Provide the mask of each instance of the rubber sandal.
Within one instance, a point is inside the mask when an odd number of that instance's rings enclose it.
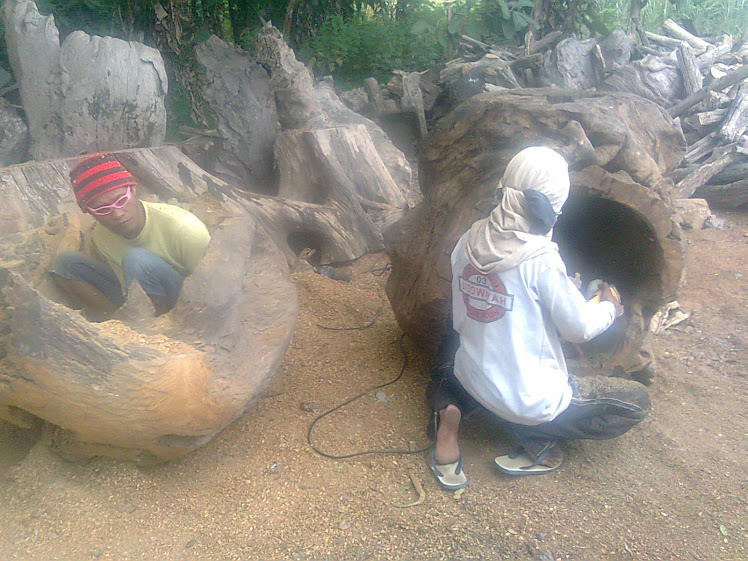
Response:
[[[455,490],[463,488],[467,486],[467,479],[462,468],[462,459],[461,455],[457,462],[446,464],[437,464],[435,460],[435,451],[432,451],[429,459],[428,466],[431,472],[439,484],[446,490]]]
[[[518,448],[509,454],[495,458],[494,463],[501,472],[510,475],[538,475],[551,472],[557,470],[564,462],[563,452],[559,447],[558,449],[561,453],[561,460],[555,467],[550,467],[540,464],[557,444],[553,443],[541,452],[536,460],[533,460],[522,448]]]

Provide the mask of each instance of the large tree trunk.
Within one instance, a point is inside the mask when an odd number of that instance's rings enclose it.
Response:
[[[570,273],[579,272],[586,283],[596,277],[615,283],[622,292],[627,311],[620,330],[602,354],[606,366],[632,372],[645,369],[651,360],[643,348],[648,322],[659,306],[675,297],[683,268],[683,246],[669,197],[669,185],[662,175],[673,170],[684,154],[685,144],[682,133],[665,111],[650,102],[627,94],[594,95],[553,90],[526,91],[479,95],[458,107],[433,130],[422,156],[421,179],[426,199],[386,234],[386,245],[394,266],[386,289],[401,328],[432,351],[444,332],[451,309],[450,254],[457,240],[474,221],[487,215],[493,206],[493,193],[509,159],[525,146],[546,145],[564,154],[572,169],[572,194],[554,231]]]
[[[81,249],[82,237],[75,214],[51,219],[42,227],[1,239],[0,253],[0,416],[15,423],[24,418],[16,413],[23,410],[56,426],[54,443],[61,452],[74,457],[101,454],[147,463],[178,457],[206,443],[252,403],[276,369],[291,339],[297,312],[297,299],[284,258],[263,227],[264,216],[251,212],[261,204],[244,200],[241,193],[201,170],[173,147],[120,153],[120,158],[138,179],[140,185],[163,200],[172,199],[196,213],[209,225],[213,240],[196,270],[186,279],[176,307],[166,315],[155,318],[142,315],[150,309],[147,297],[138,288],[131,289],[127,302],[112,321],[90,324],[77,312],[53,301],[63,299],[54,290],[46,273],[49,262],[61,249]],[[13,177],[46,179],[46,197],[17,197],[38,204],[34,209],[22,208],[32,216],[52,215],[72,200],[67,174],[71,161],[28,164],[6,169],[5,187],[10,190]],[[13,185],[19,193],[34,187],[23,181]]]

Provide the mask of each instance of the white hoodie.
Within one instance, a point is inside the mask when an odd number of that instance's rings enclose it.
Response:
[[[534,425],[552,420],[567,408],[572,396],[566,364],[561,348],[559,334],[568,341],[578,343],[590,340],[609,328],[615,318],[615,306],[609,302],[588,302],[568,278],[564,263],[556,249],[525,260],[515,267],[500,273],[481,273],[469,262],[466,251],[469,232],[461,237],[452,254],[453,323],[461,342],[455,357],[455,375],[467,391],[485,407],[502,418],[519,424]]]

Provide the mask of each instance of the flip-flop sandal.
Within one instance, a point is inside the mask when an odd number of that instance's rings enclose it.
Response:
[[[463,488],[467,486],[467,479],[462,468],[462,459],[461,455],[457,462],[446,464],[437,464],[435,460],[435,451],[432,451],[428,464],[429,469],[437,481],[444,489],[451,490],[455,490]]]
[[[563,463],[563,453],[561,449],[557,449],[561,452],[561,460],[555,467],[549,467],[541,464],[553,448],[558,446],[554,444],[548,447],[534,460],[520,447],[507,455],[495,457],[494,463],[501,472],[510,475],[537,475],[551,472],[557,470]]]

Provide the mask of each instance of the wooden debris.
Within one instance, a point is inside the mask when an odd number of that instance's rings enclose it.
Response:
[[[740,159],[742,155],[737,152],[736,145],[726,147],[715,150],[710,158],[682,180],[675,187],[675,196],[678,198],[689,198],[700,187],[704,185],[713,177],[730,165]]]
[[[730,142],[737,140],[746,130],[748,126],[748,81],[740,86],[737,95],[726,116],[719,131],[720,136]]]
[[[706,51],[709,44],[704,40],[690,33],[681,27],[671,19],[669,18],[663,23],[663,27],[668,31],[670,35],[690,45],[696,54],[700,54]]]
[[[679,65],[683,78],[685,91],[689,96],[699,91],[703,86],[703,79],[691,47],[687,44],[683,44],[678,47],[677,53]]]
[[[676,117],[682,113],[687,109],[698,103],[707,97],[709,91],[714,90],[721,91],[743,80],[748,77],[748,65],[743,65],[738,69],[713,83],[713,84],[704,87],[697,92],[689,96],[671,108],[669,112],[672,117]]]

